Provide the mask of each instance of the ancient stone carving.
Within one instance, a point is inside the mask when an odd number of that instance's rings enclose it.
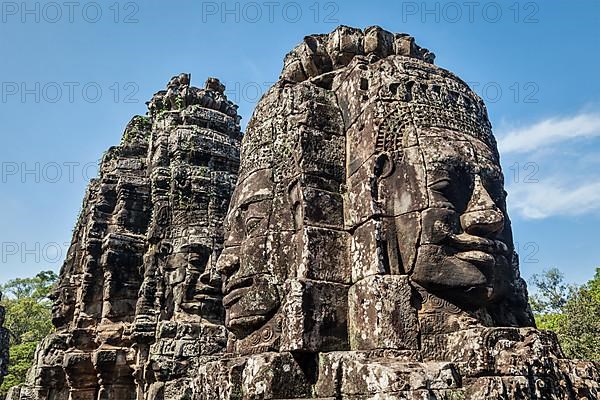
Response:
[[[41,345],[27,385],[11,399],[199,399],[203,400],[298,399],[597,399],[600,391],[599,364],[565,359],[553,333],[535,330],[514,248],[498,152],[484,103],[460,78],[433,64],[434,54],[416,45],[413,38],[374,27],[363,30],[341,26],[330,34],[309,36],[286,57],[280,80],[261,98],[241,142],[236,107],[225,99],[222,84],[210,78],[204,90],[192,88],[188,74],[176,77],[149,102],[149,119],[134,119],[126,131],[123,143],[105,156],[99,181],[92,182],[57,291],[54,321],[59,330]]]
[[[243,140],[240,175],[226,220],[225,248],[216,266],[223,275],[225,324],[230,332],[227,355],[200,368],[197,397],[202,399],[307,398],[365,399],[386,398],[573,398],[579,392],[594,399],[598,392],[598,365],[564,360],[554,336],[535,330],[524,283],[519,277],[497,148],[483,102],[465,83],[451,73],[433,65],[433,54],[416,46],[411,38],[372,28],[362,31],[342,26],[329,35],[310,36],[287,56],[280,80],[259,102]],[[299,391],[282,393],[275,383],[285,371],[299,371],[285,388]],[[563,363],[584,368],[586,378],[569,377]],[[213,383],[224,390],[205,392]]]
[[[12,392],[12,399],[154,399],[190,380],[203,359],[223,352],[226,345],[220,289],[220,276],[215,272],[214,264],[223,242],[222,226],[239,168],[240,119],[237,115],[237,107],[226,99],[223,85],[211,77],[203,90],[190,86],[190,75],[182,74],[170,80],[166,91],[158,92],[148,104],[148,116],[133,118],[127,127],[120,145],[109,150],[102,159],[99,178],[91,182],[64,266],[54,293],[53,323],[58,330],[42,342],[38,349],[34,368],[30,372],[25,386]]]

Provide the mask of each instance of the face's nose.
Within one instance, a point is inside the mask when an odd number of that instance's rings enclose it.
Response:
[[[213,264],[212,259],[212,254],[210,258],[206,268],[199,278],[200,282],[205,285],[211,287],[221,289],[221,274],[217,271],[216,264]]]
[[[224,249],[218,259],[216,265],[216,269],[218,273],[228,277],[232,276],[239,268],[240,262],[239,255],[239,246],[229,247]]]
[[[476,175],[474,185],[473,193],[465,211],[460,219],[463,230],[467,233],[472,235],[486,237],[493,237],[499,234],[502,230],[504,226],[504,215],[496,205],[482,183],[480,175]]]

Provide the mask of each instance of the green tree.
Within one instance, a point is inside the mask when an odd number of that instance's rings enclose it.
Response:
[[[561,340],[562,346],[566,354],[572,357],[600,361],[600,268],[597,267],[595,277],[576,291],[568,300],[562,310],[564,316],[558,328],[557,332]]]
[[[0,289],[4,295],[1,305],[5,307],[6,313],[6,318],[4,326],[11,333],[9,373],[0,388],[0,395],[5,395],[10,387],[23,383],[25,379],[27,370],[31,367],[36,347],[40,340],[52,332],[53,328],[51,321],[51,315],[52,303],[48,296],[58,277],[53,271],[43,271],[31,278],[20,278],[12,280],[1,286]]]
[[[17,345],[11,346],[10,351],[10,356],[9,373],[5,378],[0,390],[0,395],[5,396],[11,387],[24,383],[27,372],[32,365],[32,362],[34,358],[37,342],[27,342]]]
[[[535,314],[536,321],[538,328],[552,330],[556,332],[565,353],[568,357],[600,361],[600,268],[596,268],[596,273],[593,279],[579,287],[565,283],[563,275],[556,267],[543,272],[541,276],[534,275],[532,282],[536,287],[538,292],[530,297],[530,301]]]
[[[575,285],[570,285],[564,282],[564,276],[558,268],[554,267],[544,271],[541,275],[535,274],[530,279],[539,292],[530,296],[530,302],[533,312],[541,315],[560,313],[571,295],[576,289]]]
[[[15,300],[19,300],[25,298],[32,298],[38,301],[42,300],[46,300],[53,285],[57,280],[57,275],[52,271],[43,271],[31,278],[19,278],[8,281],[8,282],[0,287],[5,296],[7,294]]]

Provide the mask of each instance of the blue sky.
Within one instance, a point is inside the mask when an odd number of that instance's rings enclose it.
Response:
[[[526,278],[551,266],[558,266],[570,281],[580,283],[589,279],[600,262],[599,227],[600,221],[600,81],[597,77],[600,60],[600,3],[596,0],[572,2],[564,0],[443,2],[403,1],[268,1],[249,2],[140,0],[92,2],[2,2],[0,20],[0,85],[0,143],[0,281],[32,275],[43,269],[60,269],[89,178],[95,175],[97,161],[108,147],[119,142],[122,131],[132,115],[145,113],[145,102],[175,74],[190,71],[194,85],[201,86],[208,75],[217,77],[227,84],[229,97],[237,103],[246,123],[259,96],[278,77],[284,55],[308,34],[329,32],[340,24],[362,27],[378,24],[391,31],[412,33],[419,44],[437,53],[436,64],[456,72],[484,98],[500,145],[515,239],[522,257],[521,270]]]

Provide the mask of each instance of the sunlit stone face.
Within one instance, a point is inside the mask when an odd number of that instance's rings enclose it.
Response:
[[[396,245],[400,256],[386,255],[390,274],[408,274],[414,282],[431,292],[460,304],[466,308],[476,308],[501,297],[510,282],[510,257],[513,251],[510,223],[507,218],[503,177],[497,154],[488,144],[467,134],[448,129],[426,127],[411,133],[412,138],[404,142],[406,146],[393,155],[382,153],[373,173],[379,179],[375,195],[383,216],[383,237],[388,237],[384,252],[390,253],[390,240]]]
[[[237,338],[242,338],[264,325],[278,310],[281,302],[280,285],[285,278],[283,274],[273,270],[270,266],[267,244],[271,219],[284,218],[273,212],[273,184],[270,169],[263,169],[252,173],[237,184],[226,221],[226,233],[225,248],[217,263],[217,269],[224,275],[223,286],[224,297],[223,302],[226,312],[226,327],[236,334]]]
[[[420,240],[411,276],[414,281],[434,292],[456,300],[466,306],[478,306],[503,295],[509,273],[509,258],[512,253],[511,233],[506,214],[505,196],[502,173],[495,155],[483,142],[458,133],[449,132],[443,138],[420,135],[419,148],[422,155],[427,179],[418,189],[425,191],[430,205],[422,212]]]
[[[512,268],[513,250],[510,222],[506,212],[504,184],[495,142],[485,106],[480,98],[461,80],[447,71],[418,61],[397,57],[362,65],[346,75],[338,95],[345,121],[353,121],[346,130],[346,170],[345,223],[352,236],[353,282],[378,274],[408,275],[418,289],[439,296],[456,304],[459,309],[479,309],[504,297],[516,278]],[[350,99],[362,96],[354,105]]]

